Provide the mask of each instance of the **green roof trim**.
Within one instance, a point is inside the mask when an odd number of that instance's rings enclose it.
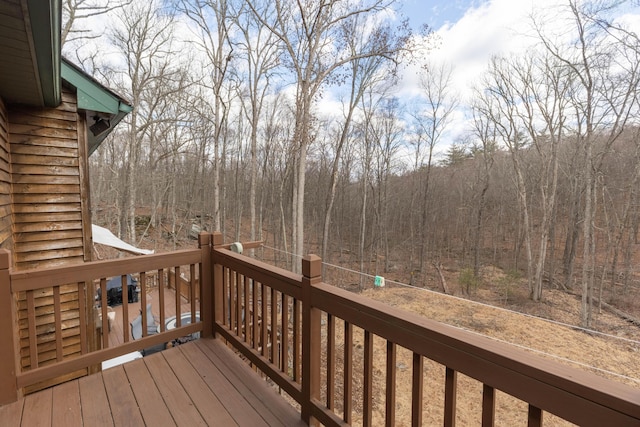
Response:
[[[44,105],[50,107],[57,107],[61,101],[61,71],[60,67],[61,59],[61,2],[57,0],[27,0],[31,30],[41,89]]]
[[[77,89],[77,96],[78,108],[83,110],[99,112],[114,115],[123,112],[127,113],[132,111],[132,107],[125,102],[125,101],[72,64],[63,59],[62,64],[62,78]]]
[[[133,110],[132,106],[120,96],[104,86],[73,64],[64,58],[62,58],[61,65],[61,72],[63,80],[75,88],[77,92],[77,101],[79,110],[84,110],[92,114],[99,114],[108,116],[110,125],[108,130],[96,136],[91,132],[87,132],[89,156],[94,152],[105,138],[113,129],[127,114]]]

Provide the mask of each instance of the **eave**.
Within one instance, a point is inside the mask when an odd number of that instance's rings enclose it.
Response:
[[[102,131],[95,134],[91,131],[87,132],[88,142],[88,149],[89,155],[95,151],[106,137],[119,122],[123,119],[126,114],[132,111],[133,107],[122,97],[106,87],[90,76],[69,61],[63,58],[61,62],[62,78],[65,82],[75,88],[77,93],[78,109],[86,112],[89,127],[93,124],[92,120],[97,117],[104,120],[109,125]]]

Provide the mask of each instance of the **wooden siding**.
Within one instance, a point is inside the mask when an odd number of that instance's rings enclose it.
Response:
[[[9,138],[7,112],[4,102],[0,98],[0,248],[13,249],[11,203],[11,175],[9,146]]]
[[[20,0],[3,0],[0,4],[0,40],[3,46],[3,55],[0,55],[0,82],[6,102],[20,100],[37,104],[42,103],[42,95],[39,89],[39,85],[34,58],[32,53],[33,47],[30,38],[31,29],[24,14],[26,3]]]
[[[83,262],[86,258],[86,238],[84,221],[88,221],[88,206],[83,206],[87,192],[83,187],[86,178],[83,142],[84,138],[78,114],[75,94],[63,90],[63,103],[56,109],[11,108],[9,113],[14,215],[14,265],[18,270],[64,265]]]
[[[90,258],[90,218],[88,196],[87,164],[84,129],[84,114],[78,114],[76,95],[65,89],[62,93],[62,104],[57,108],[35,108],[20,106],[8,106],[9,142],[8,146],[11,163],[10,175],[13,215],[13,264],[15,270],[26,270],[82,263]],[[18,308],[19,365],[24,369],[32,369],[29,351],[30,339],[39,342],[38,357],[40,366],[55,362],[59,352],[65,358],[81,354],[80,316],[91,318],[87,313],[81,313],[81,307],[92,307],[94,294],[88,292],[86,304],[80,304],[77,283],[56,291],[51,288],[43,289],[29,296],[23,291],[18,296]],[[63,339],[62,350],[56,347],[54,330],[62,328]],[[36,324],[29,327],[26,321],[28,314],[36,313]],[[57,315],[54,311],[54,298],[61,303],[62,311]],[[56,379],[36,386],[34,390],[60,382]],[[86,374],[84,370],[66,376],[63,380]],[[96,345],[95,335],[89,338],[89,345]]]

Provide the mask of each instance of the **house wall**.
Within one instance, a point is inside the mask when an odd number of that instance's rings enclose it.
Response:
[[[9,111],[10,133],[10,151],[12,167],[14,238],[14,268],[22,270],[80,263],[90,258],[89,236],[85,235],[87,224],[91,227],[86,195],[89,188],[83,188],[86,173],[84,133],[79,131],[83,124],[78,114],[75,94],[65,90],[62,95],[63,103],[56,109],[37,109],[25,107],[12,107]]]
[[[75,92],[65,89],[62,94],[62,104],[56,108],[37,108],[8,105],[9,139],[9,153],[11,161],[11,179],[13,203],[13,269],[24,270],[82,263],[91,257],[90,213],[89,207],[84,113],[78,113]],[[58,355],[54,339],[55,321],[53,289],[34,294],[34,305],[31,309],[36,311],[38,354],[39,367],[55,361]],[[64,338],[62,352],[63,359],[81,352],[80,315],[92,318],[88,313],[80,313],[79,306],[77,284],[71,284],[60,288],[61,316],[61,325]],[[18,332],[20,340],[20,364],[24,370],[34,367],[29,357],[28,345],[30,337],[27,322],[28,305],[25,292],[18,296]],[[34,387],[31,391],[84,374],[86,370],[61,379]],[[88,286],[87,293],[88,308],[93,309],[93,290]]]
[[[0,248],[13,249],[12,229],[11,202],[11,176],[9,146],[9,138],[7,112],[4,102],[0,98]]]

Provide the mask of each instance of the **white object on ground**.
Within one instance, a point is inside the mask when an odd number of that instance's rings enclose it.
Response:
[[[136,351],[111,359],[102,362],[102,370],[103,370],[123,364],[143,357],[139,351]]]
[[[92,224],[93,243],[96,243],[113,247],[122,250],[136,254],[146,255],[155,253],[153,250],[140,249],[121,240],[117,237],[108,229]]]

